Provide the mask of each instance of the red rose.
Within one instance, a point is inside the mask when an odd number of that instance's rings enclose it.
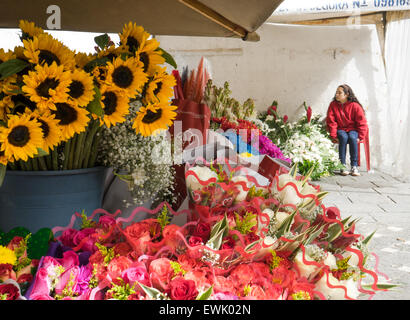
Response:
[[[188,271],[186,272],[193,270],[197,265],[197,261],[186,254],[182,254],[178,256],[178,262],[181,266],[183,270]]]
[[[137,240],[138,239],[141,237],[148,235],[149,237],[149,224],[144,222],[138,222],[128,226],[124,229],[124,233],[125,233],[127,237]]]
[[[172,224],[168,224],[170,225],[165,226],[162,233],[165,240],[165,245],[170,247],[172,249],[171,250],[175,251],[176,249],[183,240],[179,234],[177,234],[178,230],[182,235],[186,235],[186,230],[179,226]]]
[[[20,296],[19,290],[15,285],[11,284],[0,284],[0,296],[2,296],[6,295],[6,300],[17,300]]]
[[[235,241],[232,236],[228,236],[224,238],[223,237],[223,241],[221,247],[222,250],[227,249],[233,249],[235,245]]]
[[[74,238],[75,236],[79,231],[75,229],[70,228],[65,230],[64,230],[61,236],[58,238],[64,246],[67,246],[72,248],[76,246],[74,243]]]
[[[18,283],[31,282],[33,279],[33,275],[31,274],[23,274],[19,276],[17,280]]]
[[[198,246],[203,244],[203,242],[202,238],[196,236],[192,236],[190,237],[188,242],[189,246],[193,247]]]
[[[19,247],[21,242],[22,241],[25,239],[19,236],[15,236],[9,243],[7,246],[7,248],[13,251]]]
[[[124,256],[128,256],[129,253],[132,252],[132,248],[128,243],[124,242],[119,242],[121,243],[116,244],[113,249],[114,249],[114,253],[115,255]]]
[[[132,261],[126,257],[122,256],[118,256],[111,260],[107,267],[107,269],[108,273],[112,280],[116,280],[119,277],[121,277],[122,272],[130,267],[132,263]]]
[[[238,288],[241,288],[251,283],[251,281],[255,278],[255,274],[252,267],[250,265],[246,264],[240,264],[233,270],[229,276],[229,277]]]
[[[9,279],[11,279],[15,280],[16,278],[15,272],[13,271],[12,266],[11,264],[0,264],[0,279],[1,281],[5,281]]]
[[[198,223],[193,234],[194,236],[201,237],[203,241],[209,240],[208,239],[210,234],[211,228],[209,223],[201,222],[199,223]]]
[[[192,280],[186,280],[182,278],[177,278],[173,280],[172,280],[169,285],[170,289],[170,298],[173,300],[195,300],[198,294],[198,292],[195,286],[195,282]]]

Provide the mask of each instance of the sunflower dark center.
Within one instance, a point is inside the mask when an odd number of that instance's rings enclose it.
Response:
[[[144,67],[143,71],[146,72],[147,72],[149,65],[149,57],[147,53],[143,52],[141,52],[139,56],[139,60],[144,64]]]
[[[81,81],[73,80],[69,86],[69,94],[73,99],[81,97],[84,93],[85,89],[83,84]]]
[[[37,119],[37,120],[40,124],[41,130],[42,128],[43,137],[44,139],[48,137],[50,132],[50,128],[48,124],[44,121],[40,119]]]
[[[113,92],[106,92],[102,101],[104,104],[104,114],[106,115],[110,115],[114,113],[116,111],[117,107],[118,100],[117,95]]]
[[[76,121],[78,116],[77,112],[73,107],[66,103],[56,103],[56,110],[51,111],[56,115],[56,119],[60,120],[59,124],[62,125],[68,125]]]
[[[18,147],[22,147],[25,146],[30,139],[30,135],[29,130],[26,126],[15,126],[17,127],[13,128],[8,136],[8,142],[14,146]]]
[[[133,52],[137,51],[140,45],[138,41],[138,40],[133,37],[128,37],[127,40],[126,44],[129,48],[129,51]]]
[[[128,67],[124,66],[119,66],[119,67],[115,69],[112,75],[113,81],[118,87],[123,88],[127,88],[132,84],[133,80],[133,76],[132,72]]]
[[[156,111],[158,112],[152,112],[151,110],[147,110],[147,112],[143,118],[142,121],[143,123],[150,124],[155,122],[161,118],[162,114],[162,109],[160,109]]]
[[[11,99],[13,102],[15,106],[12,112],[15,115],[20,113],[24,113],[26,108],[28,108],[32,111],[36,110],[38,108],[37,107],[36,103],[35,103],[28,98],[21,94],[17,94],[19,95],[12,96]]]
[[[41,83],[40,83],[36,89],[37,94],[42,97],[49,98],[50,98],[49,91],[49,89],[54,89],[59,85],[59,81],[57,79],[51,78],[47,78]]]
[[[155,96],[161,91],[163,83],[162,82],[158,82],[160,83],[157,83],[157,87],[154,91],[154,94]]]
[[[39,57],[39,63],[41,64],[46,63],[50,66],[53,62],[56,62],[58,66],[59,64],[60,66],[60,61],[58,57],[53,53],[47,50],[40,50]]]

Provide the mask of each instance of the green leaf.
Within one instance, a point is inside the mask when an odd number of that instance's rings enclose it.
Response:
[[[19,72],[23,70],[30,65],[29,64],[29,63],[23,60],[17,59],[11,59],[0,64],[0,73],[1,77],[0,80],[2,80]]]
[[[278,229],[277,233],[274,235],[278,238],[279,238],[284,234],[289,231],[293,221],[295,214],[296,216],[297,211],[296,210],[291,214],[283,221],[281,225]]]
[[[106,57],[101,57],[103,58],[97,58],[89,62],[84,66],[84,70],[87,72],[90,72],[97,66],[107,65],[105,64],[110,60]]]
[[[211,286],[208,290],[202,293],[199,293],[196,299],[197,300],[208,300],[208,299],[211,295],[213,291],[213,286]]]
[[[164,299],[166,298],[164,294],[155,288],[149,287],[148,287],[137,281],[136,281],[138,284],[146,294],[147,295],[151,298],[154,299]]]
[[[89,112],[94,114],[98,116],[102,116],[103,114],[103,109],[101,103],[101,94],[100,90],[96,87],[94,87],[95,95],[94,94],[94,99],[87,105],[87,109]]]
[[[367,245],[370,241],[376,232],[376,230],[373,232],[362,241],[363,244]]]
[[[387,290],[398,287],[400,287],[400,285],[398,284],[392,284],[378,283],[380,284],[376,284],[376,286],[378,289]],[[371,284],[362,284],[361,287],[368,290],[371,290],[373,285]]]
[[[110,39],[107,33],[106,33],[99,36],[94,37],[94,40],[97,45],[102,49],[100,50],[104,50],[104,49],[108,44],[110,40]]]
[[[166,64],[167,63],[176,69],[177,69],[177,64],[172,56],[168,52],[161,48],[158,48],[159,51],[162,51],[162,55],[165,59]]]
[[[28,239],[28,243],[27,254],[30,259],[40,259],[41,257],[46,255],[49,248],[49,244],[51,240],[52,241],[54,237],[51,229],[47,228],[43,228],[39,230]]]
[[[7,169],[6,165],[0,164],[0,188],[2,185],[5,177],[6,171],[6,167]]]
[[[37,151],[38,152],[34,157],[34,158],[41,157],[49,155],[49,153],[48,153],[44,150],[40,148],[38,148]]]
[[[289,176],[290,175],[294,178],[295,178],[298,171],[298,163],[295,163],[291,168],[289,172]]]
[[[316,230],[315,230],[316,228],[313,229],[308,238],[305,242],[304,245],[308,245],[309,244],[319,236],[323,230],[325,226],[324,224],[323,226],[322,226]]]

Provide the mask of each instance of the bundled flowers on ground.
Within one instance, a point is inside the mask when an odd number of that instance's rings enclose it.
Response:
[[[96,53],[90,54],[75,52],[31,22],[20,21],[22,45],[16,47],[11,51],[0,50],[0,169],[3,174],[6,169],[15,170],[61,170],[94,167],[96,163],[97,151],[101,138],[100,131],[104,128],[110,128],[124,122],[127,115],[131,118],[135,135],[150,136],[157,130],[167,129],[176,117],[175,108],[170,102],[175,84],[175,77],[166,73],[166,68],[162,66],[165,62],[175,65],[172,57],[159,47],[159,42],[150,36],[142,27],[130,22],[124,26],[119,34],[120,44],[114,44],[106,34],[96,37]],[[141,107],[131,113],[129,103],[136,100],[141,101]]]
[[[305,105],[306,115],[297,121],[291,123],[277,113],[277,104],[275,101],[267,112],[259,116],[259,119],[267,125],[260,129],[265,134],[280,147],[286,157],[290,158],[294,164],[298,164],[300,174],[305,175],[312,169],[311,178],[315,181],[324,176],[332,175],[334,171],[341,168],[341,164],[335,146],[330,139],[325,127],[320,119],[321,115],[313,115],[311,107]]]
[[[188,166],[186,172],[187,185],[190,196],[190,210],[174,212],[167,203],[162,203],[154,210],[138,207],[127,219],[118,216],[119,212],[112,214],[103,211],[95,211],[91,217],[82,216],[82,226],[78,229],[73,228],[73,223],[66,228],[55,228],[55,232],[63,231],[57,238],[67,249],[60,257],[45,257],[39,267],[29,299],[52,299],[181,300],[209,299],[213,300],[256,299],[292,300],[301,299],[356,299],[361,294],[373,295],[377,290],[385,290],[393,285],[379,284],[377,265],[374,271],[370,269],[372,254],[366,247],[372,235],[366,238],[354,232],[356,220],[342,219],[337,208],[325,208],[321,202],[326,193],[309,183],[305,177],[295,178],[296,167],[289,173],[279,172],[268,186],[260,186],[252,176],[236,174],[241,167],[231,168],[226,161],[225,166],[212,164]],[[188,215],[188,221],[183,227],[170,223],[173,217],[181,214]],[[132,221],[143,211],[151,213],[152,218],[136,222]],[[89,259],[80,263],[79,256],[86,253]],[[98,213],[104,213],[97,221],[93,221]]]

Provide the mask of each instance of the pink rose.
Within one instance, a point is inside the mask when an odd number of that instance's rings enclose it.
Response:
[[[214,292],[225,292],[223,293],[230,292],[235,292],[235,286],[232,280],[223,276],[217,276],[215,277],[214,286]]]
[[[149,270],[151,281],[154,287],[161,290],[167,289],[166,288],[170,280],[174,273],[174,271],[171,266],[170,262],[172,261],[167,258],[161,258],[154,260],[150,263],[149,268]]]
[[[74,244],[74,238],[79,231],[75,229],[70,228],[65,230],[64,230],[62,234],[58,239],[64,246],[67,246],[73,248],[77,245]]]
[[[57,259],[56,259],[58,263],[60,263],[64,268],[66,270],[76,266],[79,266],[79,258],[77,254],[77,253],[72,250],[68,250],[63,253],[63,258]]]
[[[177,278],[173,280],[172,280],[169,285],[170,298],[173,300],[195,300],[198,294],[198,292],[195,286],[195,282],[191,280],[187,280],[182,278]]]
[[[183,277],[186,280],[190,280],[194,281],[196,289],[197,288],[204,289],[208,289],[211,285],[211,283],[207,276],[207,272],[205,270],[199,269],[197,270],[192,270],[186,273]]]
[[[30,300],[56,300],[48,294],[33,294],[30,296]]]
[[[171,250],[175,251],[176,249],[183,241],[181,237],[177,232],[179,231],[183,236],[186,234],[186,230],[179,226],[172,224],[168,224],[170,225],[165,226],[162,233],[165,240],[165,245],[170,247],[172,249]]]
[[[99,218],[99,224],[104,230],[108,230],[113,227],[116,223],[115,219],[112,217],[108,215],[104,215]]]
[[[122,272],[127,269],[132,265],[132,261],[126,257],[122,256],[121,256],[113,258],[108,265],[107,270],[109,275],[113,281],[117,280],[117,278],[121,277]]]
[[[17,300],[20,296],[19,290],[14,284],[8,283],[10,284],[0,284],[0,295],[6,295],[6,300]]]
[[[254,271],[253,271],[252,267],[248,264],[240,264],[230,273],[229,277],[235,284],[237,288],[241,288],[249,284],[255,277]]]
[[[30,297],[30,299],[33,299],[33,297],[38,295],[42,296],[45,295],[49,295],[51,289],[49,284],[48,277],[48,273],[46,269],[44,268],[39,268],[36,274],[35,278],[34,283]]]
[[[134,284],[134,283],[138,281],[138,282],[143,284],[147,286],[151,286],[150,285],[149,275],[144,267],[139,266],[137,267],[132,267],[127,269],[122,272],[121,276],[126,283]]]
[[[196,267],[197,263],[197,261],[186,254],[182,254],[178,256],[178,262],[181,266],[183,270],[188,271],[190,271]]]

